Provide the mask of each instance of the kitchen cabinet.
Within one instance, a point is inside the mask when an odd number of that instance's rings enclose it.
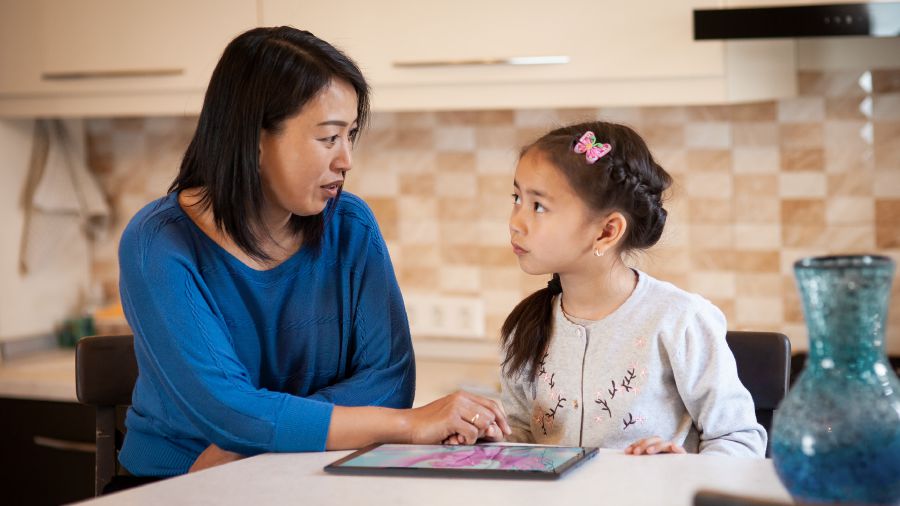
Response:
[[[0,491],[3,504],[53,505],[74,502],[92,497],[94,485],[94,455],[93,451],[95,419],[93,407],[82,405],[77,403],[13,398],[0,398],[0,432],[4,440],[0,454]]]
[[[425,4],[408,0],[336,0],[326,3],[285,0],[260,0],[260,20],[263,25],[289,24],[310,31],[341,48],[357,61],[373,86],[374,108],[391,110],[634,105],[724,102],[769,99],[794,94],[793,42],[778,41],[694,41],[692,37],[692,9],[720,7],[722,2],[710,0],[649,0],[634,2],[573,0],[564,5],[533,1],[497,0],[489,2],[469,0]],[[520,59],[557,57],[567,63],[516,64]]]
[[[74,3],[55,0],[0,0],[0,116],[85,116],[111,114],[175,114],[199,111],[203,93],[213,68],[225,45],[237,34],[256,25],[256,3],[250,0],[128,0],[80,0]]]

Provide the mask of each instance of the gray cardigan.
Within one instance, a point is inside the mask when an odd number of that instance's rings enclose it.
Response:
[[[639,439],[654,436],[673,441],[691,452],[764,457],[767,437],[765,430],[756,421],[752,398],[737,376],[735,360],[725,340],[726,322],[723,313],[706,299],[638,271],[638,284],[627,300],[611,314],[599,321],[571,320],[561,310],[560,297],[553,298],[554,327],[549,346],[538,367],[538,378],[533,382],[524,375],[502,374],[502,400],[513,430],[512,441],[573,446],[593,446],[622,449]]]

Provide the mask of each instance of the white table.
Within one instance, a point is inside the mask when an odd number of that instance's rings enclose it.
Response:
[[[790,501],[790,496],[778,480],[771,461],[713,456],[685,455],[630,456],[615,451],[601,450],[600,454],[557,481],[549,481],[347,476],[326,474],[321,468],[350,452],[345,451],[301,454],[264,454],[200,472],[163,481],[89,501],[90,505],[119,504],[157,506],[161,504],[222,505],[336,505],[349,506],[372,504],[388,506],[401,505],[495,506],[501,504],[520,505],[592,505],[669,506],[690,505],[696,490],[707,489],[771,500]]]

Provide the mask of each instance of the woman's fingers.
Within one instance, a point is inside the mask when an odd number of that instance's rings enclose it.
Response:
[[[467,394],[471,400],[482,408],[488,411],[490,416],[490,422],[496,424],[505,435],[511,434],[511,429],[507,422],[505,412],[500,404],[493,400],[472,394]],[[489,423],[478,426],[484,430],[491,424]]]

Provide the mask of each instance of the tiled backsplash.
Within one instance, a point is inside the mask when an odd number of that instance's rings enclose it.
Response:
[[[544,285],[547,280],[522,274],[508,244],[507,219],[511,204],[512,176],[519,147],[555,125],[596,118],[626,123],[643,135],[657,158],[676,180],[669,202],[669,221],[660,245],[634,258],[635,264],[654,275],[706,296],[725,311],[732,329],[779,330],[789,334],[796,349],[806,349],[806,337],[791,264],[802,256],[837,253],[878,252],[900,261],[900,70],[864,72],[801,72],[797,99],[732,106],[652,107],[564,110],[505,110],[465,112],[377,113],[356,151],[347,189],[364,197],[375,212],[389,246],[401,286],[407,299],[422,294],[479,296],[485,303],[488,339],[495,339],[504,317],[523,296]],[[128,219],[145,203],[162,195],[173,178],[196,123],[196,118],[89,119],[89,161],[110,196],[114,210],[114,230],[96,249],[95,275],[111,298],[117,297],[117,239]],[[888,350],[900,355],[900,283],[894,282]]]

